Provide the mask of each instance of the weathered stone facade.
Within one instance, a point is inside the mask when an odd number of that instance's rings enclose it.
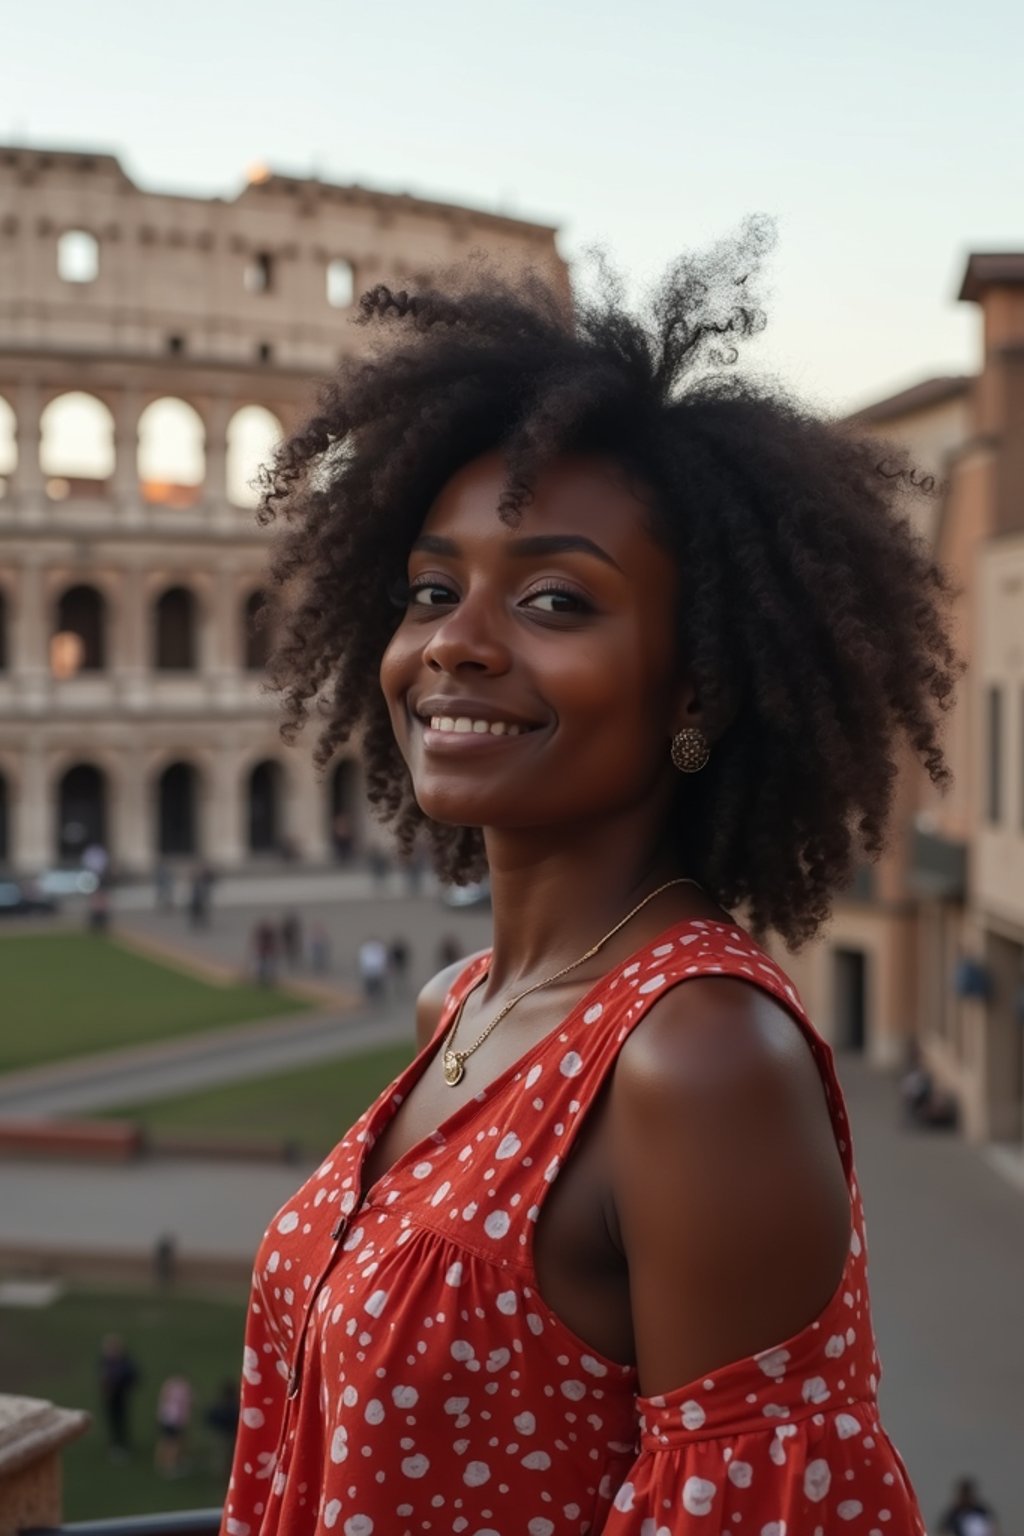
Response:
[[[161,857],[202,857],[223,870],[281,851],[315,862],[331,857],[335,839],[362,835],[357,764],[341,762],[318,784],[305,751],[286,751],[277,734],[276,703],[261,691],[262,635],[250,623],[261,598],[267,535],[256,526],[248,482],[278,435],[300,418],[320,380],[364,338],[352,322],[352,297],[378,281],[412,284],[479,251],[513,270],[531,266],[568,291],[551,228],[401,196],[256,172],[233,199],[186,197],[142,191],[112,156],[0,148],[0,865],[30,873],[100,841],[121,871],[146,871]]]

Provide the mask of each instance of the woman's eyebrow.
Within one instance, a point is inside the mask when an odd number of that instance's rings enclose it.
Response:
[[[621,572],[621,568],[608,552],[586,536],[570,534],[543,534],[509,541],[508,552],[512,557],[533,558],[562,553],[584,553],[600,560]],[[436,534],[421,534],[412,545],[412,550],[457,558],[462,551],[454,540]]]

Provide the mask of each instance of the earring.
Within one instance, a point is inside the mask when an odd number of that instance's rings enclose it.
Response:
[[[703,732],[698,727],[686,727],[678,732],[673,738],[671,746],[671,759],[676,769],[683,773],[696,773],[705,767],[710,758],[710,746]]]

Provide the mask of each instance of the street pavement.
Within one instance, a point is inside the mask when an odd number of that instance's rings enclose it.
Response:
[[[931,1529],[957,1475],[973,1474],[1002,1518],[1004,1536],[1024,1536],[1024,1192],[956,1136],[911,1131],[900,1124],[895,1085],[853,1056],[839,1061],[854,1127],[858,1169],[866,1200],[873,1306],[883,1368],[881,1395],[884,1420],[912,1475]],[[174,1232],[183,1256],[231,1257],[243,1265],[252,1254],[265,1224],[309,1170],[300,1166],[162,1160],[116,1167],[0,1161],[0,1247],[151,1249],[163,1233]],[[245,1075],[255,1075],[358,1048],[364,1040],[399,1039],[411,1034],[411,1003],[393,999],[375,1012],[306,1015],[242,1028],[232,1050],[205,1037],[175,1043],[177,1062],[150,1063],[149,1087],[162,1093]],[[355,951],[362,936],[404,937],[412,953],[408,992],[435,968],[439,939],[452,933],[467,952],[487,944],[486,912],[450,912],[434,900],[410,898],[399,890],[355,892],[344,902],[309,887],[301,904],[304,921],[324,921],[332,940],[331,979],[349,987],[355,979]],[[255,899],[217,907],[209,930],[192,935],[180,914],[139,909],[118,913],[117,924],[172,942],[193,945],[212,962],[242,965],[249,926],[258,915],[280,913],[281,902],[264,894],[263,907]],[[82,1112],[101,1095],[103,1073],[76,1081],[34,1082],[35,1112]],[[146,1064],[137,1060],[123,1079],[108,1078],[104,1090],[138,1101],[147,1095]]]

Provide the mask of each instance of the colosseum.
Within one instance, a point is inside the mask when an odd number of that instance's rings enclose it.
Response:
[[[200,858],[223,870],[282,855],[320,863],[365,837],[357,760],[349,755],[316,779],[307,752],[287,750],[278,736],[275,701],[261,687],[267,629],[258,625],[267,537],[253,517],[252,477],[276,440],[303,413],[319,381],[362,341],[351,321],[352,298],[372,283],[414,284],[478,251],[513,268],[529,266],[566,285],[553,228],[456,206],[254,170],[233,198],[177,196],[140,189],[112,155],[0,147],[0,866],[30,874],[57,863],[75,863],[89,844],[102,844],[120,873],[144,873],[161,860]]]

